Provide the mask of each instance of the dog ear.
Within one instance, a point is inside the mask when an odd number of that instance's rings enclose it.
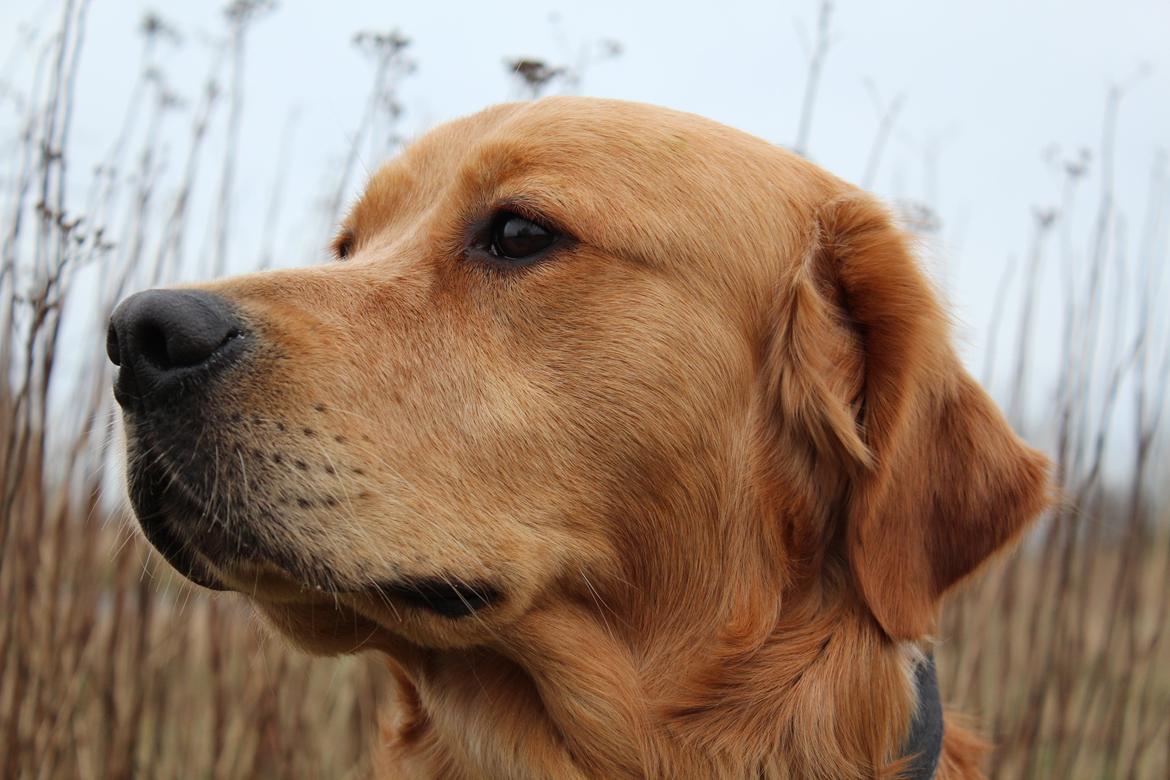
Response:
[[[892,639],[917,639],[932,630],[938,600],[949,588],[1014,539],[1049,501],[1047,460],[1016,437],[993,402],[966,372],[950,346],[947,317],[912,254],[907,238],[875,200],[859,193],[838,198],[820,209],[810,247],[788,290],[788,313],[780,334],[785,355],[776,356],[784,415],[800,420],[819,451],[830,451],[847,473],[844,504],[845,542],[850,567],[870,611]]]

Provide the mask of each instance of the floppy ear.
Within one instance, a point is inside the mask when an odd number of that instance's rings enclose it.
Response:
[[[870,197],[852,193],[821,207],[810,249],[791,285],[780,389],[820,448],[829,448],[846,467],[845,540],[850,567],[868,607],[888,635],[896,640],[918,638],[932,630],[937,602],[944,592],[1018,535],[1049,501],[1047,459],[1021,442],[988,396],[965,371],[950,345],[948,322],[931,286],[915,262],[905,235],[894,227],[888,213]]]

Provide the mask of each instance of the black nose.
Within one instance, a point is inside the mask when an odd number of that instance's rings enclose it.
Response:
[[[172,395],[181,388],[198,386],[230,363],[240,353],[245,330],[230,302],[222,297],[209,292],[182,290],[149,290],[131,296],[121,303],[111,315],[107,337],[107,352],[111,361],[120,368],[115,385],[115,396],[121,405],[156,403]]]

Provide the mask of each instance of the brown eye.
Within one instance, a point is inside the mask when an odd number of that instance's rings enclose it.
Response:
[[[522,262],[531,260],[554,244],[558,238],[557,234],[536,223],[510,212],[500,212],[493,220],[491,225],[489,250],[491,254],[505,260]]]
[[[344,260],[348,258],[352,250],[354,239],[353,233],[346,231],[336,237],[332,244],[332,250],[335,257],[339,260]]]

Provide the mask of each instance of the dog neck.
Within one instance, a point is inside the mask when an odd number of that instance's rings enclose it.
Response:
[[[562,604],[537,607],[515,627],[509,647],[455,651],[430,651],[395,669],[401,693],[385,730],[385,777],[639,777],[684,776],[795,778],[878,776],[896,766],[914,780],[933,776],[941,747],[941,711],[932,665],[916,648],[891,645],[864,611],[850,607],[848,600],[807,595],[790,598],[761,638],[762,625],[736,619],[705,640],[705,652],[696,652],[695,637],[655,650],[631,642],[584,607]]]

